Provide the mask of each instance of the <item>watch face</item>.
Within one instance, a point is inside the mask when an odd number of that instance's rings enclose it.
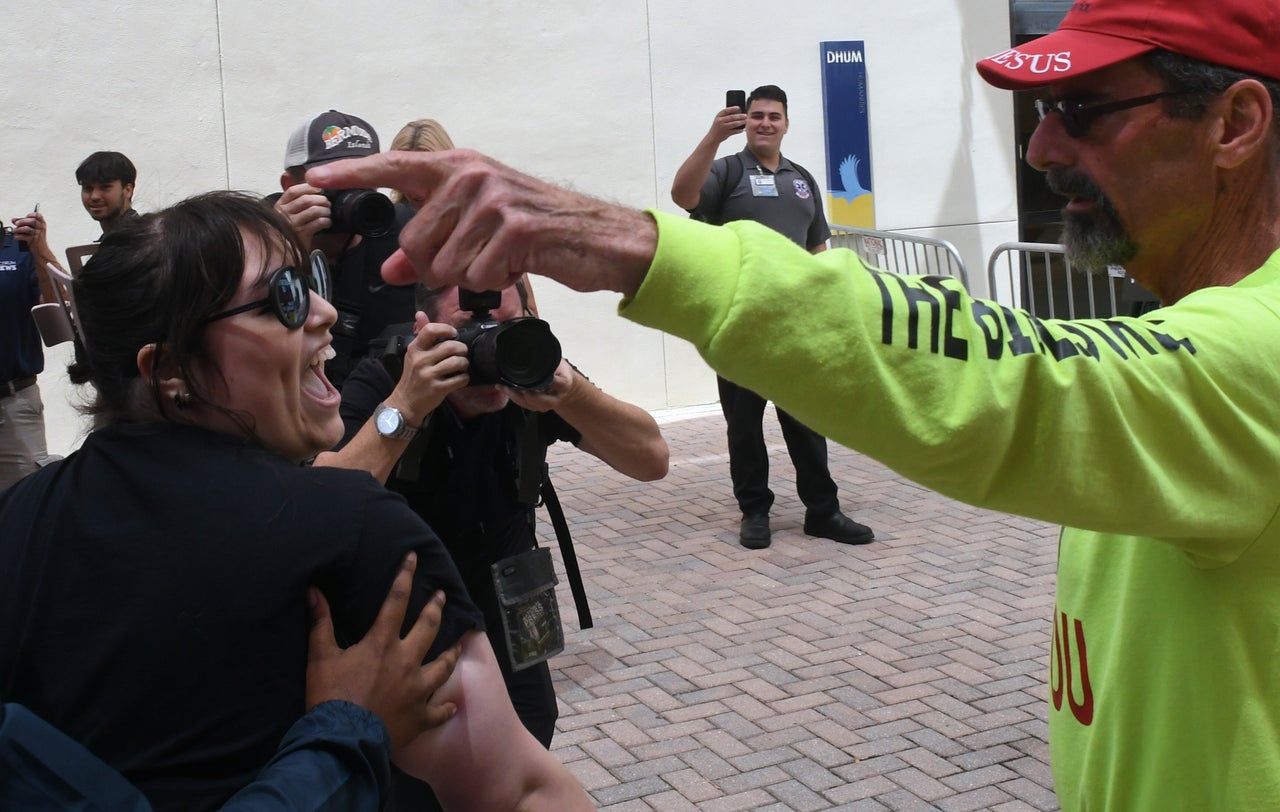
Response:
[[[376,425],[380,433],[386,435],[393,435],[400,429],[403,423],[403,419],[400,413],[396,409],[387,407],[381,410],[378,414],[376,420]]]

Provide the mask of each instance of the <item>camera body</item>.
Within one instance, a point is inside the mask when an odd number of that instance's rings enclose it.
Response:
[[[339,190],[323,190],[325,197],[330,201],[332,226],[327,231],[339,233],[354,233],[369,237],[385,236],[394,230],[396,217],[394,205],[387,196],[373,189],[343,189]]]
[[[541,391],[549,389],[562,358],[560,345],[547,322],[535,317],[519,317],[501,322],[490,317],[490,310],[501,305],[501,291],[476,292],[459,289],[459,302],[461,309],[470,311],[472,318],[457,328],[456,340],[467,346],[469,386],[500,384],[518,389]],[[396,334],[388,338],[380,359],[393,379],[398,380],[403,368],[403,358],[413,335]]]

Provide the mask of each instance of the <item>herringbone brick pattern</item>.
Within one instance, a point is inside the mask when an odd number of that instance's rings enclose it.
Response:
[[[855,452],[831,445],[831,466],[847,513],[874,528],[879,539],[869,546],[849,547],[804,536],[792,468],[772,413],[765,418],[774,472],[773,546],[752,552],[737,545],[738,513],[730,489],[722,419],[713,410],[663,423],[672,454],[669,477],[659,483],[632,483],[589,456],[563,446],[553,448],[550,467],[576,543],[596,626],[580,632],[562,572],[559,593],[568,646],[552,663],[562,709],[554,749],[603,808],[623,812],[695,810],[1057,810],[1048,763],[1044,684],[1050,631],[1057,529],[1037,522],[969,507],[934,494]],[[542,520],[539,534],[554,547],[549,523]]]

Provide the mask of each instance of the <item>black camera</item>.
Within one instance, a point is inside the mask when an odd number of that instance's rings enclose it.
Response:
[[[470,386],[500,384],[519,389],[539,391],[549,389],[562,357],[560,343],[552,333],[548,322],[535,317],[520,317],[501,322],[490,318],[490,310],[501,306],[501,291],[475,292],[459,288],[459,307],[471,313],[472,319],[457,328],[457,339],[467,346]],[[398,334],[388,339],[381,356],[382,363],[394,380],[399,380],[403,366],[403,357],[414,336]]]
[[[396,216],[393,202],[385,195],[373,189],[346,189],[342,190],[324,190],[325,197],[330,201],[332,225],[328,231],[340,233],[354,233],[369,237],[382,237],[394,231]]]

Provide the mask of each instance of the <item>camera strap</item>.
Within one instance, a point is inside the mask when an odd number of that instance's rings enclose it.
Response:
[[[562,557],[562,561],[578,615],[580,628],[584,630],[594,626],[583,580],[565,516],[549,476],[549,470],[545,463],[541,489],[542,500],[553,526]]]
[[[593,624],[584,584],[568,525],[549,474],[549,466],[546,461],[546,446],[540,435],[536,416],[521,409],[522,420],[518,427],[517,495],[522,504],[537,505],[539,495],[553,526],[568,581],[579,620],[580,629],[592,628]]]

